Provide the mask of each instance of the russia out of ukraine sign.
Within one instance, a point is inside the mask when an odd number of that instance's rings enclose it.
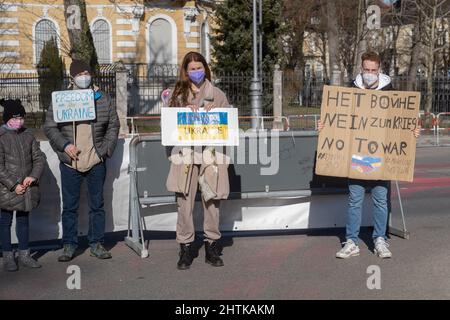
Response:
[[[52,92],[52,98],[53,116],[56,123],[86,121],[96,119],[94,96],[94,91],[90,89],[85,89],[83,90],[76,90],[56,91]]]
[[[161,108],[162,144],[168,146],[179,145],[190,146],[213,145],[235,146],[239,143],[238,120],[237,108],[216,108],[207,112],[200,108],[198,112],[194,112],[187,108]]]

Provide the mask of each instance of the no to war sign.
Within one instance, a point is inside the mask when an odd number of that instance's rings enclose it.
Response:
[[[201,107],[198,112],[193,112],[188,108],[179,108],[167,107],[161,109],[161,123],[162,145],[167,146],[235,146],[239,145],[238,113],[236,108],[215,108],[207,112]]]
[[[420,92],[361,90],[363,89],[328,86],[324,86],[321,110],[321,121],[324,125],[324,129],[320,132],[318,141],[316,163],[316,174],[328,176],[345,177],[368,180],[388,180],[413,181],[416,147],[416,139],[412,131],[418,126],[418,121],[420,101]]]
[[[94,91],[90,89],[85,89],[81,90],[76,90],[56,91],[52,92],[52,101],[54,121],[57,123],[69,122],[73,122],[93,120],[96,118],[94,96]]]

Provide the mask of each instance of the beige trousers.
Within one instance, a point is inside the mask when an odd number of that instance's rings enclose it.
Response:
[[[193,217],[193,211],[195,202],[195,198],[198,186],[198,180],[200,165],[194,165],[192,169],[192,176],[189,189],[189,193],[187,197],[180,193],[177,193],[178,214],[177,218],[176,239],[178,243],[183,244],[194,242],[195,233]],[[213,241],[220,239],[221,235],[219,228],[219,210],[220,200],[210,200],[206,204],[202,197],[202,203],[204,211],[204,219],[203,226],[205,239]]]

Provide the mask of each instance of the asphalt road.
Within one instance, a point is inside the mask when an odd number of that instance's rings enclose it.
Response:
[[[392,236],[390,241],[393,258],[382,260],[373,255],[369,229],[364,229],[361,235],[361,255],[347,260],[335,259],[335,252],[339,249],[344,233],[344,229],[335,229],[281,234],[255,235],[228,234],[222,239],[225,267],[215,268],[204,263],[204,248],[200,248],[199,255],[189,270],[177,271],[178,247],[174,239],[174,233],[162,233],[150,232],[149,258],[141,259],[123,243],[123,232],[108,237],[108,243],[114,258],[104,261],[91,257],[88,250],[82,250],[74,260],[68,263],[56,262],[59,251],[41,250],[34,253],[44,267],[37,270],[23,270],[13,273],[0,272],[0,299],[154,299],[158,300],[177,299],[228,299],[232,300],[255,299],[450,299],[450,148],[418,148],[414,183],[400,183],[408,230],[411,235],[409,240]],[[67,268],[72,265],[80,267],[81,289],[67,289],[68,272]],[[379,271],[381,289],[369,289],[367,285],[376,274],[368,273],[368,269]],[[394,225],[400,225],[399,214],[393,217]],[[393,200],[394,209],[398,214],[398,203]]]

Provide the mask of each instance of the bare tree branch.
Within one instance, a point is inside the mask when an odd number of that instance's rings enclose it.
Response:
[[[435,53],[445,49],[448,48],[450,48],[450,43],[449,45],[448,43],[444,45],[436,48],[434,48],[433,52]]]

